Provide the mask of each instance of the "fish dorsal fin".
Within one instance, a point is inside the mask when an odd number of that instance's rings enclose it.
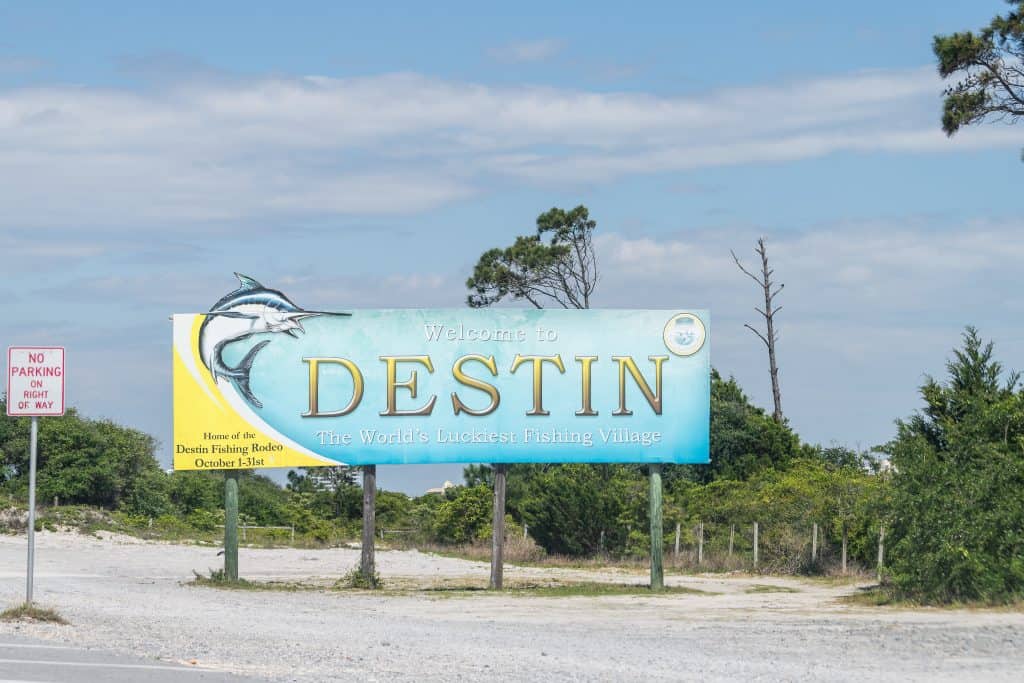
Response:
[[[240,283],[239,291],[245,291],[257,289],[263,289],[263,285],[254,279],[235,271],[235,276],[239,279]]]

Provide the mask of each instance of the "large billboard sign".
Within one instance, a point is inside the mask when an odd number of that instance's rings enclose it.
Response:
[[[347,313],[302,310],[282,293],[239,274],[241,288],[222,298],[208,313],[174,315],[174,468],[194,469],[473,462],[560,462],[707,463],[709,450],[710,328],[706,310],[613,310],[435,309],[357,310]]]

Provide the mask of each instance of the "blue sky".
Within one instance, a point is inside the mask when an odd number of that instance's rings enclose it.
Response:
[[[711,308],[715,327],[714,364],[764,406],[771,401],[763,349],[742,323],[752,319],[757,293],[731,263],[730,248],[750,257],[754,239],[764,234],[783,283],[780,356],[784,411],[807,441],[869,447],[893,436],[893,419],[913,412],[924,373],[938,374],[965,324],[977,324],[1009,367],[1024,367],[1018,271],[1023,252],[1019,194],[1024,128],[995,124],[970,129],[948,141],[938,128],[942,86],[929,48],[933,34],[983,26],[1004,4],[992,3],[642,3],[519,3],[500,12],[474,3],[391,3],[387,9],[331,3],[176,3],[172,11],[136,3],[0,3],[0,250],[6,275],[0,283],[5,309],[0,344],[54,343],[68,346],[70,401],[88,415],[109,417],[154,433],[170,456],[170,312],[201,312],[234,285],[232,270],[246,272],[310,308],[461,306],[464,280],[479,253],[531,230],[536,215],[550,207],[586,204],[597,221],[603,278],[596,301],[602,307]],[[415,492],[460,475],[458,466],[381,468],[381,485]]]

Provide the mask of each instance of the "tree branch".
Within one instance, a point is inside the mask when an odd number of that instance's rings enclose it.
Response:
[[[767,338],[759,331],[750,325],[745,323],[745,327],[753,332],[764,342],[766,346],[769,346],[769,342]]]

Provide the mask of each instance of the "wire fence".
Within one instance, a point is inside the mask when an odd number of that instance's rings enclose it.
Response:
[[[790,573],[817,573],[830,571],[842,574],[872,570],[881,575],[885,559],[885,527],[880,523],[872,530],[873,547],[868,548],[862,534],[859,545],[853,549],[849,529],[830,529],[819,523],[767,525],[757,522],[739,524],[723,522],[700,521],[693,525],[676,524],[674,533],[665,535],[665,555],[674,566],[710,570],[730,569]]]

